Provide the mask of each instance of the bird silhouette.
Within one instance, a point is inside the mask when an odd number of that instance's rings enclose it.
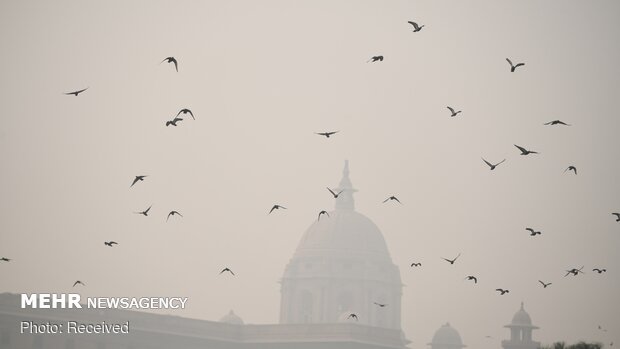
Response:
[[[334,134],[340,132],[338,131],[329,131],[331,132],[326,132],[314,133],[318,135],[325,136],[326,138],[330,138],[330,136]]]
[[[317,221],[320,220],[321,216],[322,215],[324,214],[328,216],[329,218],[329,213],[327,211],[323,210],[319,212]]]
[[[534,229],[530,228],[526,228],[524,229],[530,232],[530,236],[532,236],[541,235],[541,231],[535,231]]]
[[[607,271],[605,270],[607,269],[603,269],[596,268],[592,269],[592,271],[597,272],[599,274],[600,274]]]
[[[546,287],[550,285],[553,283],[546,283],[540,280],[538,280],[540,284],[544,287],[542,288],[548,288]]]
[[[3,258],[0,258],[0,261],[9,262],[12,260],[10,259],[5,257],[1,257]]]
[[[352,318],[356,320],[357,322],[358,320],[358,316],[356,314],[352,313],[346,318],[348,319]]]
[[[387,306],[387,304],[377,303],[378,302],[374,302],[372,303],[382,308],[386,306]]]
[[[451,117],[455,117],[458,114],[462,112],[461,110],[457,111],[455,111],[455,109],[449,106],[447,106],[447,109],[449,109],[451,113]]]
[[[394,196],[391,196],[389,197],[382,202],[385,203],[392,200],[396,201],[401,204],[402,204],[399,199]]]
[[[230,274],[234,276],[235,275],[233,271],[227,267],[223,269],[222,269],[220,273],[219,273],[220,275],[225,272],[229,272]]]
[[[414,262],[413,264],[412,262],[410,266],[413,267],[418,267],[422,265],[420,262]]]
[[[566,123],[560,120],[555,120],[548,122],[543,125],[558,125],[571,126],[570,124],[566,124]]]
[[[451,260],[446,258],[442,257],[441,258],[448,262],[452,265],[453,265],[456,260],[460,257],[461,253],[459,253],[455,258]]]
[[[384,57],[381,55],[379,56],[374,56],[370,58],[367,62],[367,63],[373,61],[371,62],[383,61]]]
[[[474,276],[470,276],[472,275],[468,276],[467,275],[466,280],[473,280],[476,285],[477,283],[477,278]]]
[[[65,93],[63,94],[68,95],[72,95],[77,96],[81,93],[87,90],[90,87],[85,88],[77,91],[76,91]]]
[[[191,110],[186,108],[185,108],[183,109],[182,109],[178,112],[177,117],[182,113],[184,114],[188,114],[189,113],[195,121],[195,118]]]
[[[104,242],[104,245],[111,247],[113,247],[113,245],[117,245],[118,243],[114,241],[110,241],[108,242]]]
[[[173,57],[168,57],[161,61],[160,64],[164,62],[170,63],[174,63],[176,71],[178,72],[178,64],[177,60]]]
[[[571,274],[574,276],[576,276],[580,273],[585,273],[582,270],[584,266],[582,266],[582,267],[578,269],[574,268],[570,269],[571,270],[566,270],[567,274],[566,272],[565,277]]]
[[[500,292],[500,295],[504,295],[505,293],[509,293],[509,290],[505,289],[497,288],[496,291]]]
[[[177,122],[182,121],[183,121],[183,118],[176,117],[172,120],[166,121],[165,125],[167,126],[167,127],[171,125],[176,127],[177,126]]]
[[[598,324],[598,329],[604,332],[607,332],[607,330],[601,327],[603,326],[599,325]]]
[[[139,176],[135,176],[135,178],[130,186],[131,187],[139,181],[144,181],[145,177],[147,177],[147,175],[141,175]]]
[[[82,281],[78,280],[73,284],[73,288],[74,287],[79,284],[79,285],[86,286]]]
[[[493,170],[499,165],[506,161],[506,159],[505,159],[500,162],[496,164],[492,164],[483,158],[482,159],[490,168],[490,170]]]
[[[617,217],[616,222],[620,222],[620,213],[612,213],[612,215],[615,215]]]
[[[273,205],[271,209],[268,214],[269,214],[273,211],[279,209],[287,209],[286,207],[276,204],[277,205]]]
[[[524,148],[515,144],[515,148],[516,146],[521,152],[520,156],[521,155],[538,154],[540,154],[539,153],[535,151],[531,151]]]
[[[413,32],[418,32],[426,25],[421,25],[421,26],[417,24],[418,23],[412,21],[408,21],[408,23],[412,25],[414,29]]]
[[[333,191],[328,187],[327,186],[327,190],[335,197],[333,198],[338,198],[338,196],[345,190],[341,190],[337,193],[336,193]]]
[[[517,67],[523,66],[526,64],[524,63],[519,63],[515,65],[513,65],[512,61],[508,58],[506,58],[506,61],[510,64],[511,68],[511,72],[513,72],[515,71]]]
[[[145,216],[148,216],[148,213],[152,206],[152,205],[150,206],[146,210],[139,212],[133,212],[136,214],[141,214]]]
[[[571,165],[572,166],[567,167],[564,172],[569,171],[574,171],[574,174],[577,175],[577,171],[576,167]]]
[[[177,211],[173,210],[172,212],[171,210],[167,216],[166,222],[171,217],[169,216],[180,215],[178,216],[182,217],[184,216]]]

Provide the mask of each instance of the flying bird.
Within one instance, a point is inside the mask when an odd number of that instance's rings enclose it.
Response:
[[[565,275],[565,277],[571,274],[575,276],[576,276],[580,273],[585,273],[582,270],[584,266],[583,265],[580,269],[573,268],[569,270],[565,270],[568,272]]]
[[[397,202],[402,204],[399,200],[399,199],[394,196],[391,196],[389,197],[382,202],[385,203],[392,200],[398,201]]]
[[[497,288],[496,291],[500,292],[500,295],[504,295],[505,293],[509,293],[509,290],[505,289]]]
[[[410,21],[407,22],[412,25],[414,29],[413,32],[418,32],[426,25],[423,25],[419,26],[416,22]]]
[[[79,284],[79,285],[86,286],[84,283],[79,280],[78,280],[73,284],[73,288],[74,287]]]
[[[446,258],[442,257],[441,258],[448,262],[452,265],[453,265],[456,260],[460,257],[461,253],[459,253],[455,258],[451,260]]]
[[[620,213],[612,213],[612,215],[615,215],[617,217],[616,222],[620,222]]]
[[[506,58],[506,61],[510,64],[511,68],[511,72],[514,72],[517,67],[523,66],[526,64],[524,63],[519,63],[515,65],[513,65],[512,61],[508,58]]]
[[[543,125],[560,125],[571,126],[570,124],[566,124],[566,123],[560,120],[555,120],[548,122]]]
[[[540,284],[544,287],[542,288],[548,288],[546,287],[550,285],[553,283],[546,283],[540,280],[538,280]]]
[[[146,210],[139,212],[133,212],[136,214],[141,214],[145,216],[148,216],[148,213],[152,206],[152,205],[150,206]]]
[[[576,167],[571,165],[572,166],[567,167],[564,172],[568,171],[571,170],[569,171],[574,171],[574,174],[577,175],[577,171]]]
[[[0,261],[8,262],[12,260],[10,259],[5,257],[1,257],[3,258],[0,258]]]
[[[177,60],[173,57],[168,57],[161,61],[160,64],[164,62],[170,63],[174,63],[176,71],[178,72],[178,64]]]
[[[536,154],[540,154],[539,153],[535,151],[531,151],[524,148],[515,144],[515,148],[516,146],[521,152],[520,156],[521,155]]]
[[[186,108],[185,108],[183,109],[182,109],[178,112],[177,117],[182,113],[184,114],[188,114],[189,113],[195,121],[195,118],[191,110]]]
[[[337,193],[336,193],[333,191],[328,187],[327,186],[327,190],[335,197],[333,198],[338,198],[338,196],[345,190],[341,190]]]
[[[530,236],[532,236],[541,235],[541,231],[535,231],[534,229],[530,228],[526,228],[524,229],[530,232]]]
[[[370,58],[367,62],[367,63],[372,61],[373,62],[379,61],[383,61],[384,57],[381,55],[379,56],[374,56]]]
[[[219,273],[220,275],[225,272],[229,272],[230,274],[234,276],[235,275],[232,270],[231,270],[227,267],[225,268]]]
[[[180,215],[178,216],[182,217],[184,216],[177,211],[173,210],[172,212],[171,210],[167,216],[166,222],[171,217],[169,216]]]
[[[490,170],[493,170],[499,165],[506,161],[506,159],[505,159],[500,162],[496,164],[492,164],[484,159],[483,157],[482,159],[490,168]]]
[[[356,314],[352,313],[346,318],[348,319],[352,318],[356,320],[357,322],[358,320],[358,316]]]
[[[386,306],[387,306],[387,304],[377,303],[378,302],[374,302],[372,303],[382,308]]]
[[[327,211],[323,210],[321,211],[320,211],[318,215],[318,219],[316,220],[320,220],[321,216],[322,215],[324,214],[328,216],[329,218],[329,213]]]
[[[87,90],[90,87],[85,88],[77,91],[76,91],[65,93],[65,95],[72,95],[79,96],[77,95]]]
[[[605,270],[607,269],[603,269],[595,268],[591,270],[594,271],[598,273],[599,274],[600,274],[607,271]]]
[[[477,283],[477,278],[474,276],[470,276],[472,275],[468,276],[467,275],[466,280],[473,280],[476,285]]]
[[[414,262],[413,264],[412,262],[410,266],[413,267],[418,267],[422,265],[420,262]]]
[[[139,181],[144,181],[145,177],[147,177],[147,175],[143,175],[139,176],[135,176],[135,178],[130,186],[131,187]]]
[[[602,328],[602,326],[598,325],[598,329],[604,332],[607,332],[607,330]]]
[[[176,117],[172,120],[166,121],[165,125],[167,126],[167,127],[171,125],[176,127],[178,122],[183,120],[183,118]]]
[[[325,136],[326,138],[330,138],[330,136],[334,134],[340,132],[338,131],[331,131],[329,132],[328,132],[314,133],[318,135]]]
[[[114,241],[110,241],[108,242],[104,242],[104,245],[111,247],[113,247],[113,245],[117,245],[118,243]]]
[[[271,209],[268,214],[269,214],[273,211],[279,209],[287,209],[286,207],[276,204],[277,205],[273,205]]]
[[[462,112],[461,110],[457,111],[451,107],[449,106],[447,106],[447,109],[449,109],[451,113],[451,117],[455,117],[458,114]]]

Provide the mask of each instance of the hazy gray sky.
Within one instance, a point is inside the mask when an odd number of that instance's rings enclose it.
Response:
[[[349,159],[357,209],[380,226],[403,280],[403,329],[415,349],[425,348],[436,329],[449,320],[470,348],[497,348],[510,331],[504,328],[523,300],[538,329],[533,336],[544,343],[560,340],[620,341],[620,264],[618,257],[620,226],[610,213],[620,211],[620,119],[616,110],[620,89],[620,3],[616,1],[255,1],[235,0],[158,2],[8,1],[0,2],[0,118],[0,255],[15,260],[0,265],[0,292],[71,292],[74,280],[84,280],[83,296],[188,296],[188,308],[174,315],[216,320],[233,308],[247,323],[277,323],[280,295],[278,282],[301,237],[321,209],[333,210],[334,201],[324,187],[339,184],[344,159]],[[163,126],[183,107],[193,110],[197,120],[183,120],[177,128]],[[588,274],[564,278],[564,270],[583,265]],[[179,73],[160,61],[169,55],[179,59]],[[513,143],[538,151],[542,154],[522,157]],[[527,64],[511,74],[505,57]],[[389,195],[397,195],[403,206],[380,203]],[[480,158],[505,163],[491,172]],[[236,271],[237,277],[218,277],[224,265]],[[454,267],[439,259],[463,253]],[[179,210],[185,218],[165,220],[169,210]],[[129,188],[134,175],[149,175],[147,180]],[[542,236],[530,237],[524,229],[529,226],[542,230]],[[574,126],[542,126],[557,118]],[[329,140],[313,132],[341,130]],[[413,34],[408,19],[427,26]],[[275,202],[290,208],[266,215]],[[149,218],[132,214],[153,205]],[[62,93],[91,87],[77,98]],[[384,55],[383,63],[365,63],[373,55]],[[478,286],[462,279],[468,274],[478,275]],[[447,104],[464,111],[451,119]],[[578,176],[562,172],[571,164],[578,168]],[[607,267],[606,275],[589,272],[593,267]],[[102,245],[107,239],[120,242],[114,249]],[[506,287],[512,292],[502,297],[493,290]],[[408,268],[413,260],[423,262],[422,268]],[[554,283],[543,290],[538,279]]]

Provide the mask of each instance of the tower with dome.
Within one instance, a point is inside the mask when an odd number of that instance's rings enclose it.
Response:
[[[505,349],[536,349],[540,348],[540,342],[533,341],[532,335],[532,331],[539,328],[539,327],[532,325],[532,321],[529,314],[525,311],[523,301],[519,310],[514,315],[510,324],[503,326],[510,329],[510,339],[502,341],[502,347]]]
[[[335,191],[341,193],[335,200],[335,209],[312,223],[303,235],[295,252],[285,269],[281,284],[280,324],[309,324],[332,323],[352,321],[367,325],[401,330],[401,304],[402,286],[399,269],[392,261],[384,238],[378,227],[368,218],[355,210],[355,204],[353,196],[356,191],[349,177],[348,161],[345,161],[342,179]],[[348,317],[352,313],[357,315],[358,320]]]

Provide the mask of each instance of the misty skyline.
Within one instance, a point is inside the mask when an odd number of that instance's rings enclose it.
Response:
[[[171,314],[216,321],[232,309],[248,323],[277,323],[279,311],[280,279],[302,236],[321,210],[332,211],[336,202],[326,188],[337,188],[344,160],[349,159],[356,209],[378,225],[403,281],[402,328],[413,348],[425,348],[436,329],[449,321],[469,347],[498,348],[509,332],[505,328],[522,300],[538,329],[534,336],[539,342],[616,341],[620,323],[619,224],[611,213],[620,211],[620,121],[615,112],[619,85],[620,4],[611,0],[586,3],[575,1],[395,1],[273,2],[111,2],[85,5],[79,2],[5,1],[0,4],[0,44],[5,48],[0,71],[0,157],[3,161],[0,188],[0,256],[13,260],[0,264],[1,292],[72,292],[76,279],[88,285],[78,290],[84,296],[188,296],[187,308]],[[170,128],[164,124],[186,107],[195,115]],[[584,265],[585,275],[564,277],[566,270]],[[515,144],[541,153],[522,157]],[[162,59],[173,56],[178,60],[178,72]],[[506,58],[526,64],[512,72]],[[235,278],[218,275],[225,266],[235,271]],[[173,209],[183,214],[182,218],[165,220]],[[507,160],[491,172],[481,158],[493,164]],[[414,33],[409,20],[426,26]],[[393,194],[403,203],[381,202]],[[461,255],[453,266],[441,259]],[[133,214],[153,205],[147,217]],[[384,55],[384,61],[366,63],[370,57]],[[288,208],[267,214],[275,203]],[[463,112],[451,118],[447,105]],[[510,293],[500,297],[495,288],[509,288]],[[149,176],[129,188],[136,175]],[[543,124],[558,119],[572,126]],[[63,94],[89,87],[78,96]],[[315,133],[340,131],[328,138]],[[607,268],[606,274],[592,272],[592,268]],[[530,237],[527,227],[543,232]],[[463,279],[475,274],[478,284]],[[544,289],[537,280],[554,283]],[[579,174],[564,170],[575,165]],[[105,240],[119,242],[111,249]]]

